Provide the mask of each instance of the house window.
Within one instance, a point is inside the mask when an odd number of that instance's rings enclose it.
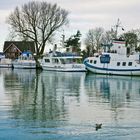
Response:
[[[126,66],[126,62],[124,62],[123,61],[122,66]]]
[[[117,62],[117,66],[120,66],[120,62]]]
[[[132,62],[128,62],[128,66],[132,66]]]

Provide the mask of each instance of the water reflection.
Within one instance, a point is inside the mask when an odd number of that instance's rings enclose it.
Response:
[[[67,117],[68,106],[71,99],[73,98],[78,102],[79,100],[81,85],[82,87],[81,82],[84,81],[85,73],[77,73],[51,72],[42,72],[40,76],[39,89],[42,95],[42,103],[47,104],[46,106],[49,108],[45,109],[47,112],[47,114],[51,114],[47,117],[50,119],[66,119]]]
[[[139,107],[140,103],[139,104],[140,98],[140,77],[115,76],[103,75],[98,75],[88,74],[86,77],[85,82],[86,86],[86,93],[89,98],[88,102],[97,102],[101,103],[102,107],[97,109],[98,111],[100,108],[100,112],[104,112],[105,113],[100,113],[97,111],[99,114],[104,116],[101,120],[103,120],[106,122],[115,123],[136,122],[139,120],[139,116],[140,114],[137,109]],[[104,111],[105,109],[109,110],[111,111]],[[107,117],[110,119],[108,121]],[[108,113],[111,113],[107,115],[107,116],[106,115]],[[106,119],[105,120],[105,116],[106,116]],[[101,117],[99,116],[98,116],[96,117]]]
[[[135,99],[140,96],[140,77],[136,77],[122,76],[118,76],[100,75],[96,75],[91,74],[87,75],[85,82],[86,83],[87,91],[88,96],[92,96],[101,97],[108,100],[105,101],[109,101],[111,104],[111,106],[112,108],[121,106],[124,102],[128,102],[133,100],[135,97]],[[92,91],[94,92],[89,92]]]
[[[15,116],[19,116],[25,113],[25,109],[27,114],[21,116],[26,118],[28,115],[29,119],[37,119],[44,120],[51,119],[51,120],[63,118],[67,118],[69,105],[71,105],[71,102],[76,103],[75,105],[82,105],[83,103],[87,104],[92,103],[97,100],[103,103],[109,103],[112,109],[114,108],[123,107],[124,103],[128,103],[140,97],[140,77],[131,77],[115,76],[97,75],[81,73],[72,73],[50,72],[31,70],[8,70],[6,71],[0,71],[4,77],[3,81],[5,92],[11,99],[13,107],[16,108]],[[27,108],[24,108],[25,105]]]
[[[20,69],[11,70],[13,69],[8,69],[6,70],[5,70],[3,74],[4,74],[4,86],[7,91],[10,90],[8,91],[15,90],[17,87],[17,90],[20,86],[24,88],[24,90],[28,89],[29,87],[30,89],[34,88],[34,82],[36,75],[36,71],[34,70],[28,69],[26,70],[22,69],[18,70]]]
[[[68,119],[69,115],[73,113],[69,108],[70,106],[76,109],[77,106],[80,106],[79,111],[83,109],[82,106],[84,105],[88,108],[89,104],[95,104],[94,101],[98,102],[102,102],[102,104],[106,103],[110,104],[112,109],[120,108],[136,99],[140,97],[140,78],[138,77],[109,76],[103,75],[97,75],[81,73],[71,73],[55,72],[51,72],[31,70],[7,70],[2,73],[4,77],[3,82],[4,84],[5,94],[8,94],[8,99],[10,96],[10,102],[13,106],[14,114],[16,118],[20,118],[22,116],[23,119],[36,120],[40,120],[44,121],[49,120],[55,120]]]
[[[12,108],[13,117],[16,118],[21,118],[27,121],[28,120],[39,120],[43,121],[50,120],[61,120],[59,119],[65,120],[67,115],[67,108],[68,103],[67,96],[73,97],[76,98],[76,99],[78,103],[80,92],[81,84],[82,78],[84,78],[85,74],[86,73],[73,73],[49,72],[44,72],[32,70],[12,70],[14,71],[10,71],[7,73],[3,73],[4,75],[4,81],[5,93],[8,94],[8,98],[10,97]]]
[[[0,81],[1,87],[0,92],[1,96],[0,101],[0,114],[1,112],[0,120],[1,128],[5,127],[5,123],[3,126],[3,120],[5,120],[9,123],[7,128],[11,127],[11,129],[20,127],[23,131],[28,128],[28,133],[30,130],[32,134],[36,134],[40,133],[42,134],[46,133],[50,136],[52,133],[58,135],[67,135],[71,136],[71,134],[76,135],[83,136],[85,133],[87,137],[89,134],[92,140],[97,137],[92,133],[97,133],[93,129],[95,123],[103,123],[103,130],[106,126],[106,130],[104,130],[104,135],[112,135],[112,130],[117,136],[118,134],[122,135],[121,129],[118,130],[122,124],[128,124],[132,123],[131,127],[135,122],[139,127],[140,105],[140,77],[133,77],[97,75],[88,73],[75,73],[53,72],[44,71],[28,70],[22,70],[0,69]],[[123,128],[125,135],[127,130]],[[109,128],[113,125],[113,128]],[[38,128],[37,130],[33,128]]]

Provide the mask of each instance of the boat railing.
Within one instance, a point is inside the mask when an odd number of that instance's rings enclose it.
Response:
[[[66,57],[71,56],[75,57],[76,56],[80,56],[76,53],[71,53],[65,52],[67,53],[55,52],[51,52],[47,53],[43,56],[52,57]]]

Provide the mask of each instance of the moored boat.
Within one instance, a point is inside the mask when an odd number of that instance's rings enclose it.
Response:
[[[86,68],[82,61],[82,57],[75,54],[69,53],[53,52],[50,53],[43,57],[43,58],[40,63],[43,69],[43,70],[56,71],[71,72],[85,72],[86,70]]]
[[[12,68],[13,67],[12,62],[12,60],[7,58],[3,58],[1,59],[0,57],[0,68]]]
[[[6,59],[4,54],[0,54],[0,68],[12,68],[13,64],[12,66],[12,60],[8,58],[7,57]]]
[[[35,69],[36,67],[36,61],[35,61],[33,56],[31,52],[24,52],[18,57],[19,58],[13,61],[13,66],[14,68],[29,69]]]
[[[113,45],[110,51],[111,52],[104,52],[96,54],[92,57],[89,57],[84,60],[84,63],[87,69],[92,72],[94,73],[107,74],[124,75],[140,75],[140,54],[135,52],[130,52],[130,54],[127,53],[128,50],[127,49],[125,46],[125,42],[121,40],[114,40]]]

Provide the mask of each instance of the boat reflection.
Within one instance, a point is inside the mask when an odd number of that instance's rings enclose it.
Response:
[[[85,74],[86,73],[79,73],[71,72],[73,73],[66,72],[68,73],[60,72],[55,72],[43,71],[40,75],[39,84],[38,88],[39,87],[38,91],[42,94],[42,103],[45,104],[47,112],[48,115],[49,113],[49,118],[52,119],[56,119],[56,118],[60,120],[63,119],[68,119],[67,114],[68,116],[68,111],[69,105],[72,100],[78,102],[79,102],[80,98],[80,91],[82,90],[84,82]]]
[[[124,102],[129,102],[138,96],[140,96],[140,77],[122,76],[104,75],[92,74],[88,74],[86,77],[85,82],[88,87],[86,92],[88,95],[89,96],[94,96],[103,98],[105,102],[110,102],[112,108],[116,107],[123,106]]]
[[[32,69],[24,69],[16,70],[18,69],[11,70],[13,69],[8,69],[6,70],[2,69],[1,71],[4,77],[4,86],[6,90],[11,92],[11,90],[16,90],[17,88],[17,90],[21,87],[23,87],[26,91],[29,87],[31,90],[34,83],[36,75],[36,71]]]
[[[2,93],[3,101],[0,100],[2,105],[6,105],[11,111],[11,117],[15,119],[22,119],[27,123],[32,121],[35,122],[41,122],[44,124],[38,124],[46,127],[50,124],[50,127],[56,127],[59,125],[63,125],[67,122],[75,123],[82,122],[86,123],[89,121],[93,123],[99,121],[104,122],[111,121],[111,117],[118,119],[118,115],[125,120],[128,116],[124,115],[131,111],[134,102],[136,103],[134,107],[138,106],[137,100],[140,100],[140,77],[115,76],[103,75],[80,73],[59,72],[28,70],[18,70],[8,71],[4,71],[0,71],[0,79],[3,84]],[[133,110],[133,115],[135,112],[135,119],[138,120],[139,114],[137,111]],[[129,118],[133,118],[129,113]],[[48,125],[48,121],[51,121]],[[63,124],[60,123],[63,122]]]
[[[16,134],[20,134],[21,138],[26,139],[71,139],[75,138],[82,139],[94,139],[98,138],[104,139],[120,139],[124,136],[128,136],[126,139],[132,138],[133,135],[139,137],[140,120],[139,115],[140,117],[140,77],[111,76],[81,73],[71,73],[42,71],[30,70],[18,70],[0,69],[0,81],[1,87],[0,92],[1,96],[0,101],[0,117],[1,131],[2,129],[1,135],[4,139],[7,134],[9,139],[14,135],[13,139],[20,139]],[[98,133],[95,129],[95,124],[102,124],[102,129]],[[5,131],[7,133],[2,133]]]
[[[43,122],[49,120],[61,120],[61,119],[65,120],[67,117],[68,105],[72,97],[74,97],[77,101],[78,102],[80,94],[80,90],[81,90],[83,86],[82,84],[84,83],[85,73],[76,73],[52,72],[44,71],[44,72],[32,70],[14,70],[4,74],[4,81],[5,93],[8,93],[6,97],[10,100],[9,104],[12,110],[12,116],[15,118],[20,118],[28,122],[28,121],[33,120],[39,120]],[[65,98],[69,96],[71,98]]]

